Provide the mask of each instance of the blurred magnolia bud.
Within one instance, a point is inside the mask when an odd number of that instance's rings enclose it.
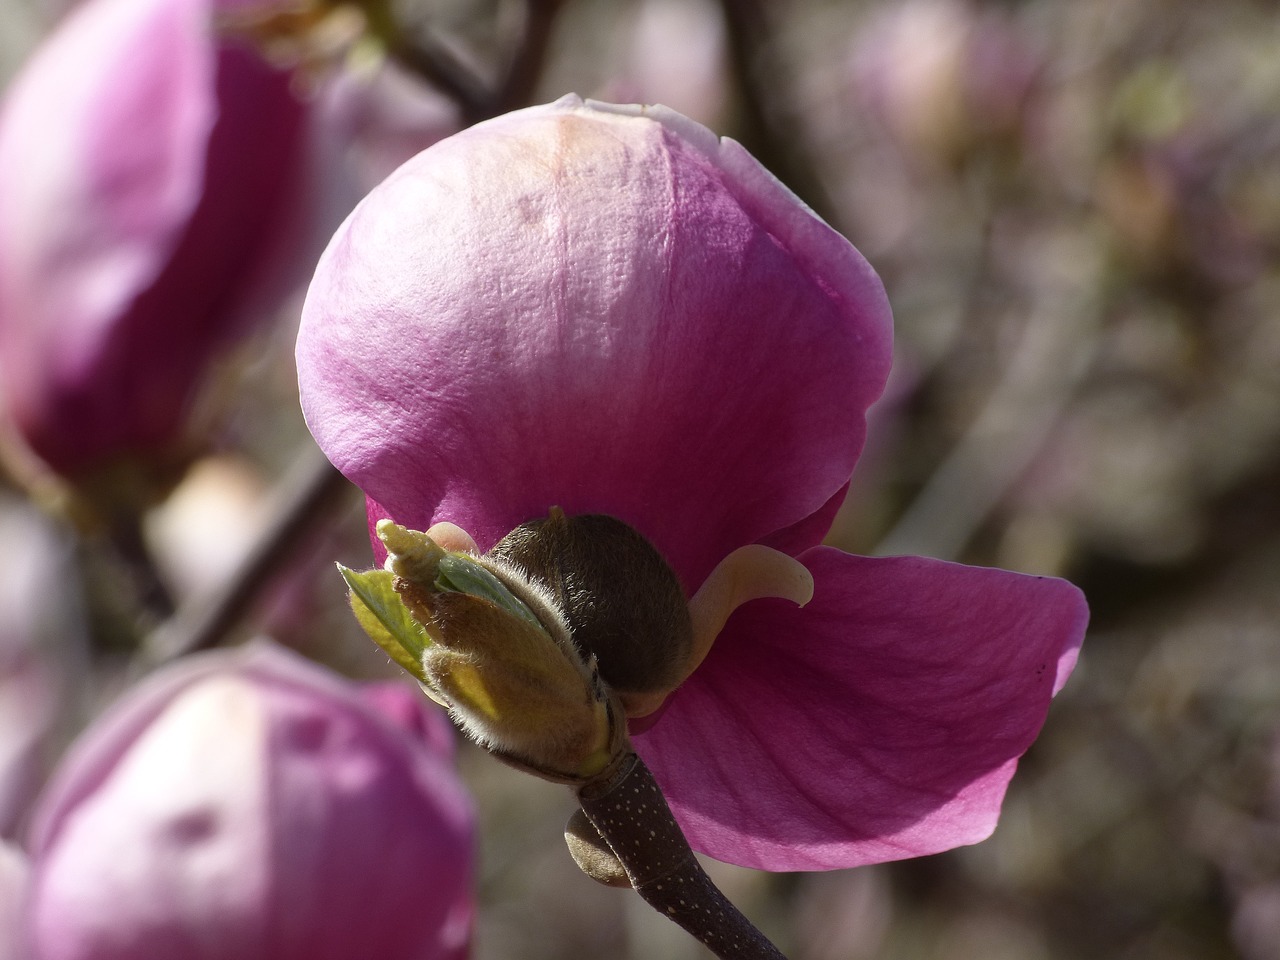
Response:
[[[269,521],[269,486],[258,468],[246,458],[225,453],[195,461],[166,499],[147,514],[144,521],[148,544],[175,596],[181,601],[209,592],[225,582],[243,562],[263,528]]]
[[[602,98],[622,102],[660,103],[702,123],[714,124],[723,119],[729,100],[727,31],[719,4],[710,0],[644,0],[630,6],[634,13],[629,21],[623,20],[622,36],[624,45],[614,78]]]
[[[262,466],[242,454],[224,451],[193,461],[166,498],[142,517],[147,547],[156,565],[157,573],[179,607],[208,608],[249,565],[280,508],[279,491],[295,490],[307,465],[301,462],[279,479],[275,497]],[[321,577],[328,583],[331,562],[326,557],[334,532],[319,525],[303,534],[294,562],[275,569],[255,602],[255,617],[260,631],[295,649],[325,660],[318,643],[325,643],[323,632],[317,633],[315,617],[323,614],[316,601],[316,585]],[[159,657],[190,628],[190,623],[178,617],[152,634],[153,652]]]
[[[382,691],[367,700],[361,688],[275,645],[259,642],[238,651],[200,655],[164,669],[130,692],[75,743],[38,805],[30,849],[33,875],[26,921],[30,946],[42,960],[184,960],[191,957],[263,960],[349,960],[354,957],[417,960],[465,957],[472,914],[471,874],[473,816],[469,799],[437,745],[443,733],[422,736],[421,728],[448,724],[441,713],[412,715],[404,700]]]
[[[982,137],[1008,133],[1018,124],[1040,68],[1040,57],[1031,39],[1018,30],[1012,20],[979,8],[968,0],[911,0],[883,10],[861,31],[853,49],[851,65],[854,97],[909,151],[924,159],[949,159]]]
[[[294,269],[277,257],[305,130],[303,105],[292,92],[290,74],[267,61],[249,34],[243,0],[87,0],[71,12],[14,79],[0,113],[0,380],[11,428],[48,469],[77,480],[97,479],[131,456],[160,461],[176,457],[197,384],[208,362],[285,286],[279,276]]]

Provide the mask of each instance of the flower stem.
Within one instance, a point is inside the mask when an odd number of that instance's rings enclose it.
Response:
[[[722,960],[786,960],[783,954],[725,897],[702,869],[672,814],[651,772],[639,757],[631,753],[611,776],[585,784],[577,792],[583,811],[621,862],[634,889],[645,901],[685,929]]]
[[[447,47],[429,36],[409,37],[400,36],[389,47],[389,52],[401,65],[414,72],[453,100],[457,105],[466,123],[471,124],[492,116],[492,95],[467,64]]]

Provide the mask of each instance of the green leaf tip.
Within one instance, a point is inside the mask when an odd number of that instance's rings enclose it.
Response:
[[[358,622],[372,640],[397,663],[421,683],[428,682],[422,662],[423,653],[431,642],[424,628],[412,615],[393,586],[395,576],[387,570],[379,569],[357,572],[338,564],[338,570],[349,587],[351,607]]]

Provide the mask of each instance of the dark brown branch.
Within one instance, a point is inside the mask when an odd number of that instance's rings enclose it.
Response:
[[[172,596],[160,575],[143,536],[140,513],[120,514],[111,519],[108,538],[115,556],[123,565],[133,592],[135,603],[146,628],[170,618],[175,613],[175,604]]]
[[[464,122],[469,125],[494,115],[494,96],[485,83],[455,54],[443,44],[435,41],[428,36],[410,37],[402,35],[388,50],[392,57],[457,103]]]
[[[808,154],[796,115],[793,99],[793,83],[788,66],[779,54],[767,0],[721,0],[729,45],[730,67],[739,94],[744,129],[740,135],[743,145],[767,168],[786,184],[821,217],[838,230],[834,205]]]
[[[525,19],[520,41],[513,54],[493,106],[494,115],[500,114],[529,104],[544,66],[547,50],[556,16],[563,4],[563,0],[525,0]]]
[[[542,71],[556,16],[563,5],[563,0],[526,0],[524,21],[520,37],[501,80],[493,90],[444,44],[434,40],[428,31],[400,31],[388,48],[392,56],[455,101],[458,105],[465,123],[470,125],[529,104]]]
[[[277,508],[271,512],[274,520],[258,539],[247,558],[230,578],[209,595],[186,604],[147,638],[141,654],[143,660],[152,665],[216,645],[243,618],[273,581],[273,575],[287,566],[287,562],[306,541],[305,534],[319,518],[349,504],[354,488],[315,448],[309,447],[277,485]]]
[[[582,786],[577,793],[583,812],[607,842],[625,870],[632,886],[646,902],[681,926],[722,960],[786,960],[782,953],[721,893],[698,863],[649,769],[634,753],[623,762],[614,776]]]

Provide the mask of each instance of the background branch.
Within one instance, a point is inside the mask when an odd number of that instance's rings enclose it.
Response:
[[[767,4],[761,0],[721,0],[728,40],[731,70],[740,98],[744,129],[740,135],[744,146],[827,222],[838,229],[835,205],[817,173],[806,146],[803,128],[795,114],[794,85],[789,67],[778,48],[777,32]]]
[[[211,593],[187,603],[148,637],[140,654],[141,667],[148,668],[183,655],[215,646],[249,611],[308,542],[308,535],[322,519],[351,505],[356,489],[310,444],[278,483],[273,498],[278,505],[270,514],[275,520],[264,530],[247,557],[232,576]]]

